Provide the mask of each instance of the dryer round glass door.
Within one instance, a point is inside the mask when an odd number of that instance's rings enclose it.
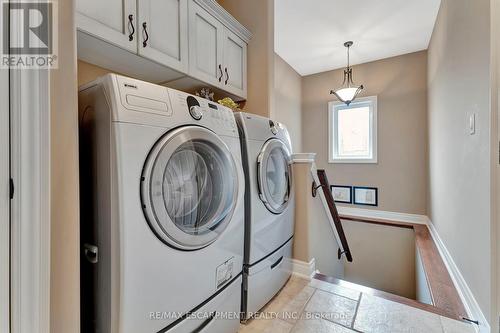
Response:
[[[146,161],[141,180],[141,196],[144,212],[150,226],[157,236],[164,242],[173,247],[184,250],[196,250],[208,245],[217,239],[230,222],[236,203],[236,199],[238,192],[238,181],[236,165],[229,150],[224,142],[213,131],[197,126],[187,126],[169,132],[156,143]]]
[[[292,184],[291,165],[291,155],[286,145],[281,140],[275,139],[270,139],[264,145],[261,152],[258,157],[257,163],[259,192],[259,196],[269,211],[276,214],[283,212],[287,205],[290,197]]]

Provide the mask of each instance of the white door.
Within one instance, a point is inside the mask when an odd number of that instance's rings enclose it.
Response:
[[[189,2],[189,45],[190,49],[189,70],[190,75],[201,80],[216,86],[222,86],[223,70],[222,57],[223,27],[221,23],[193,1]]]
[[[224,40],[223,44],[224,50],[224,56],[223,60],[224,66],[224,74],[223,81],[224,89],[234,94],[242,97],[246,97],[246,79],[247,47],[246,43],[235,34],[228,29],[224,29]]]
[[[0,143],[0,181],[0,332],[10,332],[10,301],[10,287],[9,280],[10,274],[9,270],[10,262],[10,174],[9,168],[10,162],[9,152],[10,148],[10,139],[9,130],[10,122],[9,111],[10,107],[9,102],[9,73],[7,69],[0,69]]]
[[[188,11],[187,6],[188,0],[144,0],[138,2],[139,31],[138,46],[139,54],[154,61],[180,71],[187,72],[188,68]]]
[[[76,0],[76,23],[79,30],[95,36],[123,48],[133,52],[137,52],[137,44],[136,39],[138,35],[137,19],[136,14],[136,0]]]

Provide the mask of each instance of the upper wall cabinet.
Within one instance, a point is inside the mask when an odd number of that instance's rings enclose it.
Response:
[[[187,19],[188,17],[187,0],[142,0],[138,2],[139,32],[140,37],[138,46],[139,54],[145,57],[180,71],[185,72],[188,68],[188,36]]]
[[[249,32],[238,23],[236,25],[234,18],[225,12],[218,10],[219,5],[210,0],[190,0],[189,16],[190,56],[189,74],[198,79],[208,82],[217,87],[238,96],[247,97],[247,41],[242,38],[249,37]],[[239,32],[243,37],[239,37],[233,30]]]
[[[223,60],[224,66],[223,84],[227,90],[235,94],[244,94],[246,97],[247,89],[246,85],[247,81],[247,44],[240,38],[229,30],[225,29],[223,44],[224,50]]]
[[[77,21],[78,29],[120,47],[178,71],[185,72],[188,67],[187,0],[142,0],[138,1],[132,0],[77,0]]]
[[[215,0],[76,0],[78,39],[78,57],[82,60],[127,75],[156,83],[162,83],[185,90],[192,90],[208,84],[217,90],[221,90],[239,100],[247,98],[247,44],[251,36],[250,32],[225,11]]]
[[[223,59],[223,50],[221,46],[223,37],[223,25],[214,17],[193,1],[190,4],[190,20],[189,24],[190,46],[189,73],[194,77],[217,86],[221,84],[223,73],[222,65]]]
[[[137,48],[137,43],[135,39],[136,17],[136,0],[76,0],[77,19],[77,25],[79,29],[130,51],[136,52]]]

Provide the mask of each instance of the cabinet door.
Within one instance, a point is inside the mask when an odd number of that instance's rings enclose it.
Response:
[[[137,52],[137,44],[136,39],[137,33],[136,0],[76,0],[76,23],[79,30],[95,36],[108,42],[133,52]]]
[[[187,4],[188,0],[142,0],[138,2],[139,29],[138,48],[140,55],[179,71],[183,72],[187,72],[188,62],[188,15]]]
[[[191,76],[216,86],[221,86],[223,73],[222,62],[222,54],[223,28],[222,24],[193,1],[190,1],[189,36],[189,72]]]
[[[242,97],[246,97],[247,89],[246,85],[247,81],[246,79],[247,69],[247,46],[245,42],[232,32],[226,28],[224,32],[223,52],[224,76],[222,82],[224,86],[223,88],[231,93]]]

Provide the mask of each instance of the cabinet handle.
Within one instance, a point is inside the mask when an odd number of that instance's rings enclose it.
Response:
[[[149,41],[149,36],[147,30],[147,24],[145,21],[142,26],[143,26],[143,29],[145,34],[145,38],[143,42],[143,47],[146,47],[147,45],[148,39]]]
[[[219,82],[223,81],[222,80],[223,75],[222,66],[219,64],[218,68],[219,66],[220,76],[218,79]]]
[[[227,67],[226,66],[225,71],[226,76],[225,85],[227,85],[228,84],[229,76]]]
[[[135,32],[135,28],[133,22],[133,15],[129,15],[128,17],[129,21],[129,25],[130,25],[132,31],[130,32],[129,36],[129,41],[133,41]],[[130,29],[128,30],[130,31]]]

